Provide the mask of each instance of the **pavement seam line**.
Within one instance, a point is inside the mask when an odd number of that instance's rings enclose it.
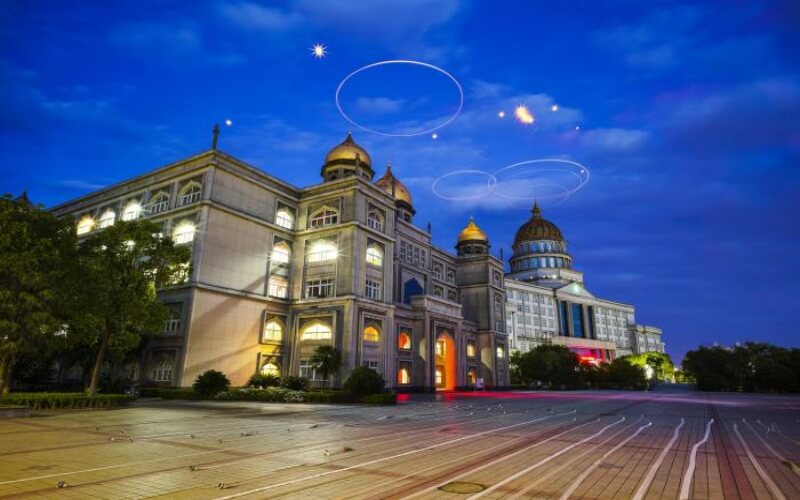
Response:
[[[692,448],[688,465],[682,480],[680,492],[679,496],[679,500],[689,500],[689,490],[690,490],[696,466],[696,459],[699,448],[707,442],[710,436],[712,426],[715,420],[712,417],[707,424],[704,436],[701,441],[695,443]]]
[[[647,475],[644,480],[640,485],[636,493],[632,498],[632,500],[642,500],[652,483],[659,468],[663,462],[667,454],[679,437],[681,428],[685,425],[685,419],[681,418],[679,425],[675,429],[672,437],[649,470]]]

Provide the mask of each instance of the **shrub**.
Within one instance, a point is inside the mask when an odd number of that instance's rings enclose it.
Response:
[[[309,388],[309,380],[303,377],[297,376],[285,376],[281,381],[281,387],[292,390],[297,391],[307,391]]]
[[[226,391],[216,395],[215,399],[222,400],[241,401],[285,402],[283,403],[299,402],[303,402],[305,393],[280,387],[269,387],[264,389],[245,388]]]
[[[159,397],[163,399],[182,400],[187,400],[200,399],[200,396],[191,388],[168,388],[151,387],[147,388],[143,388],[141,392],[141,397]]]
[[[281,383],[281,379],[279,376],[271,374],[262,374],[258,373],[250,377],[250,378],[247,384],[248,387],[278,387]]]
[[[386,405],[392,405],[396,404],[397,400],[397,395],[393,393],[388,393],[384,394],[373,394],[367,395],[362,398],[360,402],[367,404]]]
[[[309,403],[326,404],[339,404],[354,403],[355,399],[352,395],[346,392],[339,391],[331,392],[308,392],[303,395],[303,402]]]
[[[230,386],[230,382],[224,374],[215,370],[208,370],[200,375],[199,375],[193,385],[194,390],[200,397],[212,397],[219,393],[227,390]]]
[[[365,366],[361,366],[354,369],[343,385],[344,389],[351,394],[359,397],[372,394],[378,394],[382,393],[385,386],[385,380],[375,370]]]
[[[47,409],[70,409],[93,408],[115,408],[126,405],[136,399],[129,396],[117,394],[98,394],[91,396],[84,393],[12,393],[0,397],[0,404],[27,406],[34,410]]]

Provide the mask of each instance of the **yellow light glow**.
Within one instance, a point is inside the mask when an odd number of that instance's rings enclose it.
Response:
[[[519,104],[515,110],[515,116],[518,121],[523,124],[528,125],[534,123],[535,119],[532,114],[524,104]]]
[[[314,56],[315,57],[320,59],[326,56],[327,54],[327,47],[323,45],[318,43],[313,46],[311,50]]]
[[[81,219],[77,227],[77,234],[82,235],[80,234],[85,234],[91,231],[95,225],[95,220],[88,216]]]
[[[330,260],[335,260],[339,254],[337,248],[333,243],[325,241],[319,241],[312,245],[308,254],[308,262],[320,262]]]
[[[177,225],[173,233],[173,239],[176,244],[181,244],[188,243],[193,241],[196,228],[195,224],[187,221],[188,222],[183,222]]]
[[[122,215],[122,220],[127,221],[134,220],[140,217],[142,210],[142,206],[138,201],[133,201],[128,204],[125,208]]]

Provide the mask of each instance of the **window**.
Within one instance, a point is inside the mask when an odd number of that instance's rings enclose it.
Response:
[[[362,362],[363,366],[367,367],[376,371],[378,371],[378,362],[376,361],[366,360]]]
[[[398,370],[397,379],[397,383],[401,385],[405,385],[410,384],[410,377],[409,368],[403,367]]]
[[[169,307],[168,315],[162,327],[162,333],[167,334],[175,334],[179,331],[181,323],[181,311],[176,307]]]
[[[496,350],[496,354],[498,359],[504,359],[504,351],[503,347],[497,347]]]
[[[330,339],[332,335],[332,332],[330,327],[320,322],[313,322],[303,330],[301,340],[323,340]]]
[[[381,300],[381,284],[377,281],[367,279],[365,286],[365,294],[367,298],[374,300]]]
[[[180,205],[185,205],[197,202],[200,200],[202,189],[200,185],[196,183],[191,183],[189,186],[185,187],[181,194],[180,201]]]
[[[455,281],[455,273],[452,269],[448,269],[447,274],[447,281],[451,283],[454,283]]]
[[[314,279],[306,281],[305,296],[308,297],[312,297],[321,298],[331,296],[333,295],[333,279],[329,278],[325,278],[323,279]]]
[[[276,214],[275,223],[280,226],[289,229],[294,229],[294,217],[293,213],[289,210],[285,208],[280,208]]]
[[[455,302],[457,302],[458,301],[457,294],[456,292],[452,290],[448,290],[447,295],[448,300]]]
[[[193,222],[185,221],[178,224],[175,229],[173,233],[173,239],[176,244],[184,244],[189,243],[193,241],[196,228]]]
[[[474,358],[476,355],[476,347],[474,343],[472,342],[468,342],[466,347],[466,351],[467,357]]]
[[[369,212],[367,219],[367,223],[369,227],[378,231],[383,231],[383,219],[378,212],[373,210]]]
[[[280,376],[280,369],[275,363],[271,362],[266,362],[261,368],[261,374],[264,375]]]
[[[280,323],[274,320],[271,320],[266,323],[264,333],[264,340],[276,341],[280,341],[282,338],[282,327]]]
[[[338,212],[331,208],[326,207],[316,212],[311,216],[309,225],[313,228],[326,226],[331,225],[338,223]]]
[[[114,211],[110,210],[106,210],[101,216],[98,221],[97,227],[100,229],[108,227],[114,225],[116,215],[115,215]]]
[[[276,276],[272,276],[269,278],[268,295],[270,296],[280,298],[288,298],[288,280],[284,278]]]
[[[318,375],[315,367],[310,361],[306,360],[301,360],[299,364],[299,372],[300,376],[309,380],[316,381],[322,380]]]
[[[290,254],[289,247],[285,242],[281,242],[275,245],[274,245],[271,256],[272,263],[283,264],[288,264]]]
[[[376,266],[381,267],[383,263],[383,251],[377,244],[372,244],[368,246],[366,253],[366,259],[367,263]]]
[[[442,385],[444,380],[444,373],[442,368],[438,367],[435,370],[435,384],[438,385]]]
[[[137,219],[141,216],[142,208],[141,204],[137,201],[133,201],[128,203],[123,211],[122,218],[123,221],[129,221]]]
[[[169,205],[169,197],[166,193],[162,193],[157,195],[151,200],[149,212],[151,215],[163,212],[167,210]]]
[[[476,384],[477,380],[477,374],[475,369],[474,368],[470,368],[467,373],[467,375],[468,383],[472,385]]]
[[[398,348],[404,350],[411,350],[411,337],[409,333],[405,331],[401,331],[398,336]]]
[[[446,341],[443,339],[438,339],[436,345],[436,356],[444,356],[446,352]]]
[[[444,290],[442,287],[438,286],[434,286],[433,294],[437,297],[443,297],[444,295]]]
[[[333,242],[325,240],[319,240],[314,242],[310,245],[307,257],[307,262],[320,262],[337,259],[337,247]]]
[[[172,360],[167,359],[163,359],[154,368],[152,372],[152,380],[158,382],[172,382],[173,365]]]
[[[369,342],[379,342],[380,338],[380,334],[377,328],[373,326],[367,326],[363,331],[363,340]]]
[[[433,274],[434,278],[438,279],[442,279],[442,266],[438,264],[434,264],[433,269]]]
[[[87,216],[81,219],[78,224],[77,229],[77,234],[80,235],[85,234],[91,231],[94,227],[95,223],[92,218]]]

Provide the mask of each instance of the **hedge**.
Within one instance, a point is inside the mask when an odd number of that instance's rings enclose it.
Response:
[[[115,408],[126,405],[136,398],[119,394],[97,394],[93,396],[89,396],[83,393],[12,393],[0,397],[0,404],[27,406],[34,410],[47,409],[70,409],[93,408]]]
[[[346,392],[337,391],[315,392],[305,392],[276,387],[269,387],[264,389],[247,388],[230,390],[217,395],[215,399],[233,401],[252,401],[296,403],[336,404],[359,403],[388,405],[396,403],[396,394],[374,394],[358,398]]]
[[[159,397],[163,399],[184,400],[192,400],[203,399],[191,388],[166,388],[150,387],[141,389],[141,397]]]
[[[396,404],[397,400],[397,395],[393,393],[383,393],[381,394],[373,394],[362,397],[360,402],[367,404],[388,405],[392,405]]]

